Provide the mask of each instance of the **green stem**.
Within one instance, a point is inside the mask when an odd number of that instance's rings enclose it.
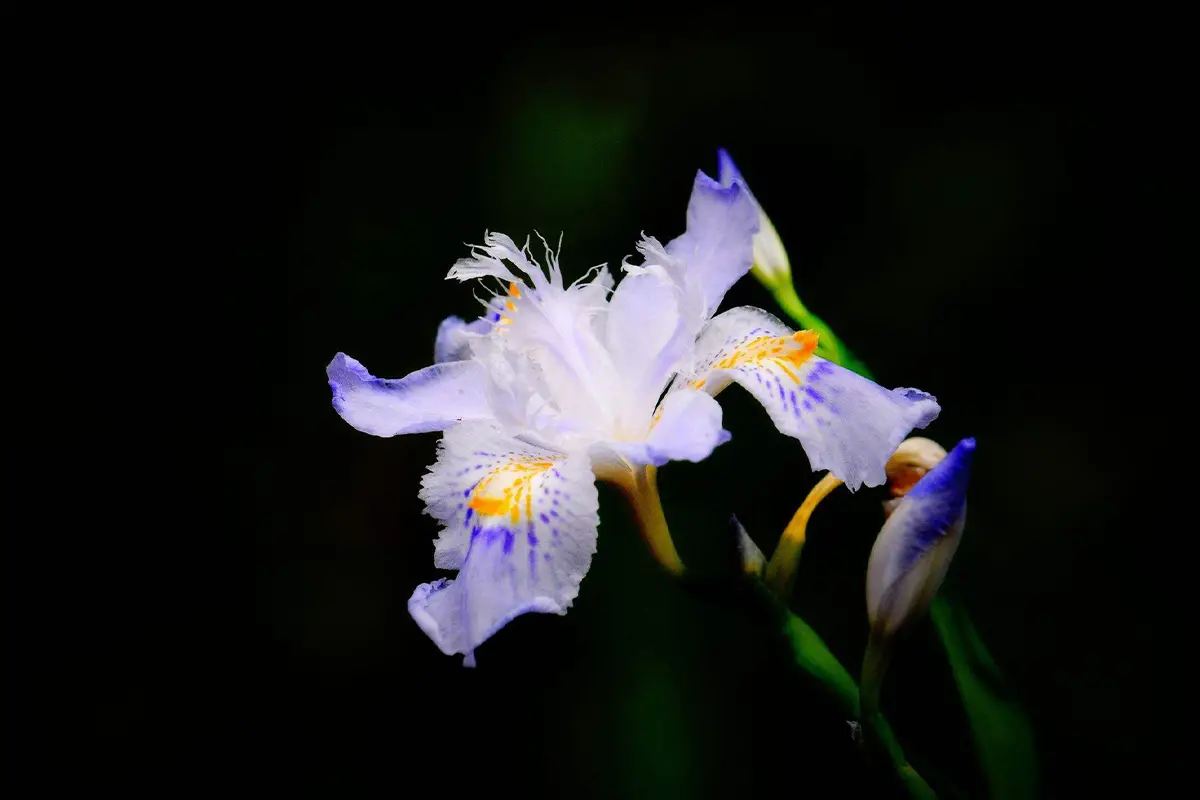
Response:
[[[868,726],[880,717],[879,706],[882,682],[884,676],[890,663],[890,650],[882,637],[872,631],[864,657],[861,676],[862,709],[864,725]]]
[[[863,696],[853,678],[811,626],[798,616],[788,611],[763,583],[757,582],[761,600],[782,616],[782,633],[788,641],[795,664],[817,679],[834,697],[848,717],[862,721],[867,741],[887,755],[898,778],[912,797],[922,800],[936,800],[937,795],[907,760],[893,729],[879,710],[879,680],[886,669],[886,651],[872,652],[868,646],[868,656],[876,666],[864,674]]]
[[[874,735],[879,743],[888,754],[898,777],[911,796],[923,800],[937,800],[937,795],[925,780],[905,758],[897,739],[886,719],[881,715],[877,715],[874,725]]]
[[[873,747],[877,747],[887,754],[899,777],[914,797],[935,798],[935,794],[925,781],[907,761],[896,736],[880,710],[880,699],[882,682],[891,660],[891,651],[889,640],[872,632],[864,657],[861,682],[861,707],[864,738]]]

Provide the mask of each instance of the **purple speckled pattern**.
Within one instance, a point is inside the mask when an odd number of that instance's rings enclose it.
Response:
[[[431,514],[445,526],[435,545],[436,566],[459,571],[455,580],[419,586],[409,606],[413,617],[445,653],[462,653],[472,664],[474,649],[515,616],[529,612],[566,613],[595,552],[598,502],[590,462],[585,454],[570,456],[530,445],[501,433],[488,423],[469,423],[450,430],[441,441],[438,460],[424,480],[421,495]]]
[[[742,306],[715,316],[698,339],[696,367],[676,385],[703,383],[703,390],[715,396],[733,381],[744,387],[762,404],[779,430],[799,440],[814,470],[828,469],[853,491],[862,485],[877,486],[885,482],[884,464],[900,442],[915,428],[922,428],[935,418],[940,409],[934,397],[913,389],[889,390],[813,354],[799,365],[770,358],[740,362],[723,369],[715,368],[758,337],[788,337],[794,332],[779,320],[759,309]]]

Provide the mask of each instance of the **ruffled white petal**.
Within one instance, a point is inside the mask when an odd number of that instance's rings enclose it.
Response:
[[[816,334],[793,331],[772,315],[755,308],[741,307],[716,316],[706,327],[697,344],[697,365],[691,374],[678,380],[679,385],[688,385],[715,395],[734,380],[752,393],[766,409],[779,430],[800,440],[814,470],[829,470],[853,491],[862,485],[878,486],[887,480],[884,468],[889,456],[912,429],[926,426],[941,411],[934,397],[914,389],[886,389],[850,371],[814,355]]]
[[[474,665],[474,649],[515,617],[528,612],[566,614],[595,551],[598,501],[590,462],[585,454],[567,455],[521,442],[484,423],[461,425],[447,432],[440,445],[438,460],[424,480],[421,497],[444,528],[435,546],[435,566],[460,570],[455,578],[418,586],[409,603],[410,614],[445,654],[463,654],[467,665]]]
[[[500,319],[492,340],[493,350],[487,354],[489,369],[498,364],[497,380],[504,381],[510,365],[524,387],[547,404],[532,409],[544,419],[557,419],[564,431],[598,433],[614,426],[618,410],[621,387],[614,370],[613,360],[602,339],[603,319],[607,312],[608,274],[601,269],[592,281],[580,281],[568,287],[546,285],[534,290],[524,290],[506,301],[506,315]]]
[[[557,262],[557,258],[547,246],[550,275],[549,281],[542,268],[530,255],[527,247],[518,247],[509,236],[499,233],[486,233],[484,245],[473,246],[471,257],[460,259],[447,274],[448,279],[464,280],[491,277],[526,287],[525,278],[533,289],[541,290],[551,285],[562,289],[562,277]],[[517,271],[510,269],[510,263]]]
[[[485,394],[485,372],[479,364],[467,361],[438,364],[416,371],[401,379],[383,379],[374,377],[355,359],[340,353],[328,365],[327,372],[335,409],[351,425],[362,432],[384,437],[445,429],[465,420],[490,419],[492,415]]]

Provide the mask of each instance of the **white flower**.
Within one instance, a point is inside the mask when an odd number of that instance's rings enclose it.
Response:
[[[673,460],[701,461],[728,438],[714,394],[734,380],[747,387],[765,405],[781,430],[801,439],[815,468],[830,468],[852,485],[882,483],[886,458],[914,425],[925,425],[939,410],[932,398],[912,390],[889,391],[812,355],[816,336],[791,331],[765,312],[742,307],[711,318],[729,287],[748,271],[760,212],[739,181],[724,186],[699,173],[688,206],[686,232],[664,246],[651,237],[638,244],[643,263],[623,265],[627,275],[617,288],[603,266],[588,278],[565,286],[555,253],[547,246],[547,269],[505,235],[493,234],[450,270],[448,278],[500,281],[484,316],[470,323],[451,317],[438,328],[435,364],[396,381],[374,378],[356,361],[340,353],[327,368],[336,410],[356,429],[381,436],[445,429],[437,461],[423,481],[422,498],[444,528],[435,545],[435,566],[459,572],[457,578],[418,586],[408,606],[415,620],[446,654],[462,653],[471,665],[474,649],[515,616],[532,611],[565,614],[595,551],[598,520],[595,476],[629,487],[649,469]]]

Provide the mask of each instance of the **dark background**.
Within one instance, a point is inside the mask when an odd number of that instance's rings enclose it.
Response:
[[[75,78],[92,102],[77,121],[117,147],[86,149],[120,192],[126,172],[146,186],[144,235],[124,242],[156,265],[96,328],[128,332],[127,346],[103,351],[125,417],[75,468],[96,486],[91,520],[54,600],[66,627],[40,633],[68,650],[52,672],[58,688],[26,738],[56,754],[52,774],[90,783],[172,790],[200,785],[397,793],[490,791],[505,795],[707,797],[786,791],[836,797],[883,791],[855,753],[843,717],[735,612],[680,590],[651,562],[618,495],[602,486],[600,549],[570,615],[522,617],[480,649],[474,672],[440,653],[412,623],[405,606],[414,585],[437,577],[430,554],[436,526],[415,495],[438,436],[375,439],[352,430],[331,410],[323,366],[341,349],[383,376],[399,377],[430,362],[437,322],[476,311],[469,287],[443,281],[446,270],[485,232],[565,234],[562,261],[571,277],[602,261],[615,268],[643,230],[665,241],[681,232],[694,170],[716,171],[716,147],[728,147],[786,242],[801,294],[888,386],[917,386],[938,396],[944,412],[927,433],[948,447],[965,435],[979,440],[967,530],[946,587],[962,599],[1034,722],[1046,795],[1134,788],[1150,751],[1151,633],[1136,608],[1142,585],[1117,517],[1122,466],[1112,456],[1123,392],[1108,360],[1120,345],[1104,333],[1115,143],[1091,99],[1101,85],[1085,22],[995,10],[953,15],[883,9],[777,18],[726,13],[617,23],[590,17],[547,29],[463,9],[458,25],[363,20],[335,29],[321,18],[177,23],[143,49],[114,48],[95,63],[116,66],[111,82],[81,67]],[[766,552],[814,480],[798,443],[779,436],[750,397],[732,389],[721,399],[733,440],[700,465],[672,464],[660,474],[667,512],[684,561],[712,568],[735,512]],[[862,581],[883,493],[834,494],[811,525],[794,604],[854,673],[865,645]],[[914,763],[946,797],[984,794],[950,672],[928,624],[909,641],[886,684],[884,705]],[[171,446],[183,459],[121,457],[133,438]],[[748,277],[725,300],[774,310],[770,296]],[[123,233],[142,225],[129,217],[102,245],[119,265]]]

